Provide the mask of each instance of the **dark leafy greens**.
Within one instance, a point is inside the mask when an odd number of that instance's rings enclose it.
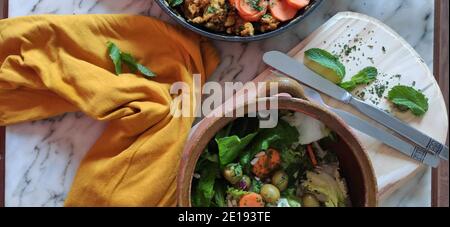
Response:
[[[212,162],[208,162],[203,169],[200,174],[200,179],[197,184],[195,192],[195,194],[192,201],[194,206],[199,207],[209,207],[211,203],[211,200],[214,196],[214,191],[215,179],[216,177],[219,173],[219,169],[217,165]]]

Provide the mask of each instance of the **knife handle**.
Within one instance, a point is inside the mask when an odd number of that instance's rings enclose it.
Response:
[[[398,133],[408,139],[415,143],[425,150],[437,155],[443,159],[448,160],[449,150],[448,152],[448,147],[426,135],[414,128],[404,123],[398,119],[389,114],[384,111],[379,109],[376,107],[359,100],[353,97],[348,103],[366,115],[374,120]],[[419,153],[421,149],[417,149]]]
[[[331,108],[331,110],[341,117],[343,120],[353,128],[367,135],[372,137],[389,146],[399,151],[405,155],[410,157],[415,160],[430,166],[432,167],[436,167],[440,164],[440,160],[438,156],[434,154],[429,153],[424,149],[418,146],[414,146],[404,141],[392,134],[388,133],[388,132],[376,127],[368,122],[361,119],[354,115],[339,109]]]

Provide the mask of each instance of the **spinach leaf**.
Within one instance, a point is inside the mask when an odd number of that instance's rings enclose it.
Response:
[[[214,186],[214,205],[217,207],[227,207],[225,195],[226,191],[226,183],[222,181],[216,181],[215,185]]]
[[[204,169],[207,164],[211,162],[216,164],[218,167],[218,155],[215,153],[211,153],[207,147],[204,152],[201,155],[197,162],[195,171],[198,172]]]
[[[252,133],[243,138],[242,139],[237,136],[226,137],[222,138],[216,139],[217,145],[218,143],[219,155],[219,161],[221,166],[223,167],[228,164],[234,161],[239,155],[242,151],[252,140],[257,134],[258,133]]]
[[[218,175],[219,171],[218,166],[214,163],[210,162],[208,163],[207,163],[202,171],[194,192],[192,200],[194,206],[199,207],[208,207],[211,205],[211,201],[214,195],[214,188],[216,176]]]
[[[251,161],[256,154],[269,148],[275,148],[279,150],[282,150],[290,147],[293,143],[298,142],[299,134],[298,130],[285,121],[280,118],[278,124],[274,129],[261,129],[259,133],[257,138],[255,138],[249,146],[249,149],[247,150],[241,155],[240,160],[241,165],[245,167],[248,170]]]
[[[366,67],[355,75],[356,76],[353,76],[351,80],[340,84],[339,86],[350,92],[354,90],[358,85],[367,84],[368,84],[376,80],[378,74],[378,70],[374,67]]]
[[[411,87],[399,85],[399,86],[394,87],[389,91],[388,98],[390,101],[401,108],[405,108],[411,110],[412,113],[417,116],[422,116],[427,112],[429,107],[428,102],[428,98],[422,93],[418,91]]]

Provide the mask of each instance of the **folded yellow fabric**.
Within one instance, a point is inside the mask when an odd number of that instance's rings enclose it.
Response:
[[[172,97],[169,92],[170,85],[180,80],[189,84],[193,83],[192,73],[201,73],[203,81],[214,70],[218,62],[218,57],[213,47],[199,37],[188,32],[179,30],[155,19],[141,16],[117,15],[99,15],[65,16],[47,15],[0,20],[0,125],[5,125],[32,120],[42,119],[68,112],[81,111],[93,118],[108,122],[107,128],[82,161],[65,204],[67,206],[176,206],[176,179],[178,164],[183,146],[194,118],[175,118],[169,113]],[[114,73],[114,66],[108,55],[107,41],[115,42],[124,52],[128,52],[158,75],[155,79],[149,80],[140,75],[125,73],[117,77]]]

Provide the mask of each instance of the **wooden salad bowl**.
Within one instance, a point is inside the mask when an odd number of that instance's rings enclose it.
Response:
[[[337,142],[331,145],[330,148],[337,153],[342,173],[348,184],[350,199],[353,207],[375,207],[377,204],[377,186],[375,174],[366,152],[351,130],[342,119],[330,111],[307,100],[303,93],[302,87],[296,82],[285,77],[277,77],[271,74],[256,79],[258,80],[272,82],[278,82],[279,93],[286,93],[291,96],[282,96],[267,98],[257,98],[256,94],[253,100],[249,99],[248,103],[257,102],[268,107],[270,99],[278,99],[278,109],[299,112],[310,116],[322,122],[331,130],[335,132],[338,136]],[[216,133],[237,118],[215,117],[212,114],[198,123],[185,145],[182,155],[177,181],[177,192],[178,206],[185,207],[191,207],[191,185],[197,161],[211,139],[213,139]],[[231,106],[235,104],[229,100],[222,105],[230,107],[234,111],[239,108],[244,108],[245,114],[248,104],[239,106]],[[235,96],[239,97],[243,94],[238,92]]]

